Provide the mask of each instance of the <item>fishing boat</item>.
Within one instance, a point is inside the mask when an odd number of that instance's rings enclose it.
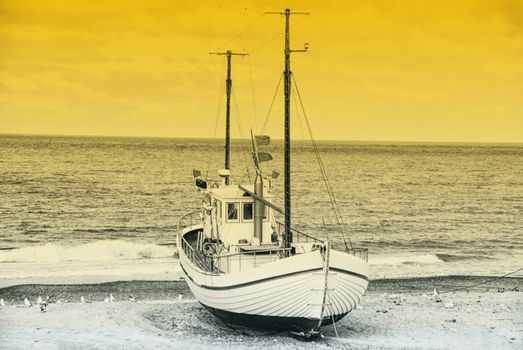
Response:
[[[195,181],[202,197],[202,210],[182,216],[179,225],[178,244],[180,264],[190,289],[199,302],[214,315],[227,323],[256,328],[297,332],[304,335],[317,334],[322,326],[337,322],[355,308],[366,291],[369,279],[369,266],[367,260],[367,249],[347,245],[342,249],[335,249],[328,240],[321,240],[312,235],[297,230],[291,226],[291,176],[290,104],[291,82],[290,54],[308,50],[290,50],[289,17],[294,13],[287,9],[282,14],[285,18],[284,115],[285,120],[284,143],[284,209],[280,208],[273,203],[274,195],[270,178],[263,178],[260,163],[272,157],[257,150],[271,140],[266,136],[252,136],[252,160],[257,173],[253,184],[230,184],[230,132],[231,57],[237,54],[229,51],[220,54],[227,55],[225,167],[218,171],[220,181],[212,182],[202,178],[200,171],[194,170]],[[277,222],[277,213],[283,214],[283,223]]]

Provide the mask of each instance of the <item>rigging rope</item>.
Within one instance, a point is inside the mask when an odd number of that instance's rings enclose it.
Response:
[[[303,140],[305,140],[305,133],[303,128],[303,124],[301,115],[299,111],[297,99],[295,94],[290,95],[293,97],[294,104],[297,116],[297,120],[298,120],[302,137]]]
[[[344,243],[347,250],[352,248],[352,243],[346,232],[344,220],[338,205],[331,185],[328,179],[325,167],[321,158],[318,147],[314,138],[313,134],[303,103],[294,75],[295,74],[290,73],[293,81],[301,107],[303,114],[309,133],[315,154],[319,164],[320,170],[321,171],[326,188],[328,194],[331,201],[332,207],[338,223],[339,228],[341,232]],[[349,246],[347,243],[348,240]]]
[[[241,35],[251,28],[261,20],[265,15],[265,13],[264,13],[261,15],[254,21],[246,27],[236,35],[232,38],[217,48],[218,52],[223,46],[227,45],[236,39]]]
[[[257,52],[284,34],[284,31],[281,31],[275,36],[270,39],[250,52],[251,55]],[[300,18],[293,23],[291,23],[292,27],[294,28],[301,22],[307,18],[309,16],[299,16],[302,18]]]
[[[211,55],[211,57],[216,74],[220,83],[222,92],[218,103],[218,107],[215,120],[215,124],[214,128],[213,137],[211,144],[211,154],[213,154],[212,150],[213,150],[216,139],[216,135],[220,118],[221,111],[225,93],[225,86],[222,79],[221,81],[220,79],[220,75],[217,68],[213,58]],[[208,180],[208,175],[210,168],[211,163],[214,161],[214,157],[209,157],[209,158],[205,175],[205,180]]]
[[[232,88],[232,92],[233,100],[235,108],[235,113],[237,120],[238,127],[240,136],[240,143],[242,147],[243,151],[242,153],[246,167],[247,176],[249,180],[250,183],[251,179],[251,175],[250,177],[249,167],[250,163],[249,162],[246,158],[246,153],[248,153],[248,148],[245,144],[245,140],[242,135],[243,135],[241,120],[239,116],[239,110],[236,97],[235,90],[236,89]]]
[[[258,129],[256,128],[258,127],[257,122],[257,117],[255,100],[254,85],[253,75],[252,70],[252,64],[250,54],[248,57],[249,64],[250,78],[251,84],[252,104],[253,109],[254,125],[254,129],[256,133]]]
[[[274,103],[276,99],[277,94],[283,78],[284,74],[282,73],[280,76],[279,81],[276,88],[274,95],[265,119],[262,127],[260,133],[263,134],[267,125],[268,120],[272,110]]]

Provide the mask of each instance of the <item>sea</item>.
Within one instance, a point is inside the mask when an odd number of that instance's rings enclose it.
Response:
[[[194,183],[193,170],[199,170],[209,183],[219,181],[217,170],[223,167],[224,148],[222,139],[143,138],[111,137],[0,135],[0,287],[28,283],[85,283],[121,280],[171,280],[181,278],[175,243],[178,222],[183,215],[200,209],[201,195]],[[292,224],[296,229],[330,241],[334,247],[343,247],[345,242],[368,248],[372,279],[456,275],[502,276],[523,267],[523,144],[408,143],[378,142],[316,141],[316,149],[310,141],[294,141],[292,149]],[[253,170],[250,160],[250,140],[232,140],[231,182],[247,184],[253,181]],[[283,175],[272,179],[273,172],[282,173],[283,143],[274,139],[269,146],[259,146],[272,155],[273,160],[263,163],[263,171],[271,181],[271,189],[277,205],[283,205]],[[341,233],[316,155],[319,155],[345,226],[345,235]]]

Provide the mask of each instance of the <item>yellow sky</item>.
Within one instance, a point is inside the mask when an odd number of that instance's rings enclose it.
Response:
[[[291,32],[293,48],[301,48],[304,42],[310,42],[309,53],[292,54],[293,68],[316,139],[423,141],[523,142],[523,0],[396,0],[294,1],[196,1],[97,0],[54,1],[0,0],[0,133],[14,133],[188,137],[213,137],[225,66],[223,58],[208,56],[209,51],[229,49],[254,53],[248,58],[234,58],[233,77],[243,137],[247,137],[249,128],[259,129],[264,120],[282,70],[282,38],[283,20],[278,16],[261,16],[266,11],[278,11],[288,6],[297,11],[308,11],[312,14],[304,18],[294,17]],[[268,124],[268,132],[275,138],[281,138],[282,96],[278,97]],[[296,118],[292,123],[295,136],[302,137],[301,123]],[[255,21],[249,29],[232,41],[233,37]],[[232,136],[241,136],[236,125]],[[224,112],[220,111],[221,124]]]

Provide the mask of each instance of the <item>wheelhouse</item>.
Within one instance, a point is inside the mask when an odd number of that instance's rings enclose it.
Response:
[[[220,241],[226,246],[249,246],[271,245],[278,242],[273,233],[275,228],[274,216],[271,208],[264,206],[264,213],[262,221],[262,232],[261,239],[255,236],[254,228],[255,214],[255,200],[246,192],[236,186],[222,186],[220,187],[207,189],[204,196],[204,221],[203,234],[205,238],[215,241]],[[263,198],[270,201],[272,197],[268,192]],[[252,191],[254,186],[246,187],[247,190]]]

